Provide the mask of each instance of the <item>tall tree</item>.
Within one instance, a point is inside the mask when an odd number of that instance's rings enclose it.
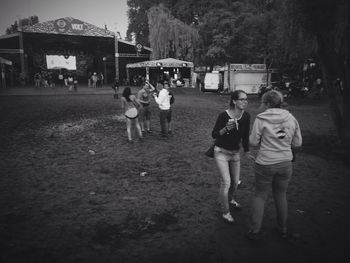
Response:
[[[148,25],[147,14],[147,10],[158,2],[157,0],[127,0],[128,10],[128,17],[129,21],[126,38],[130,41],[134,38],[136,42],[140,43],[144,45],[149,46],[149,42],[148,38],[149,34]]]
[[[149,26],[149,36],[150,44],[153,50],[152,55],[153,59],[156,59],[169,57],[173,57],[184,60],[194,60],[197,47],[199,44],[199,38],[198,31],[194,28],[173,17],[165,6],[161,4],[161,5],[150,8],[147,14]]]
[[[349,65],[348,62],[349,14],[349,2],[346,0],[310,0],[306,1],[298,0],[298,3],[303,16],[302,21],[305,29],[316,38],[317,44],[317,52],[322,64],[322,69],[325,81],[327,87],[330,104],[331,113],[337,129],[339,137],[344,144],[350,146],[350,123],[349,119],[350,111]],[[344,90],[340,100],[337,100],[337,95],[335,83],[337,78],[341,78]]]
[[[6,34],[11,34],[17,32],[18,32],[20,26],[31,26],[35,24],[39,23],[39,19],[38,16],[34,15],[27,18],[24,18],[19,20],[19,25],[17,19],[11,26],[6,29]]]

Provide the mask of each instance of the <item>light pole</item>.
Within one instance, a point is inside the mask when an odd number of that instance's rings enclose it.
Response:
[[[103,57],[104,72],[104,83],[107,83],[107,70],[106,66],[107,58],[105,57]]]

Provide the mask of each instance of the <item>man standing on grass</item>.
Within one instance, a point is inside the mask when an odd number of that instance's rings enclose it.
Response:
[[[171,128],[171,119],[172,115],[170,105],[170,100],[172,96],[169,93],[169,86],[168,82],[164,82],[164,84],[158,95],[154,93],[154,98],[159,107],[160,112],[160,116],[161,136],[164,137],[168,137],[168,135],[172,133]]]

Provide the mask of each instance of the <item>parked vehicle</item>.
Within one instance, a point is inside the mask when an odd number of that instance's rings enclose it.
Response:
[[[221,78],[221,74],[218,72],[214,72],[210,73],[206,73],[204,80],[204,86],[202,89],[202,91],[214,91],[216,92],[220,90],[221,85],[222,81]]]

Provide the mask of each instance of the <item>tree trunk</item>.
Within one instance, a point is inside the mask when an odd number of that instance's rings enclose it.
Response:
[[[330,104],[330,110],[339,138],[344,145],[350,145],[350,124],[348,118],[350,115],[350,96],[348,78],[347,55],[343,54],[337,54],[335,46],[331,35],[325,32],[318,35],[319,53],[322,62],[325,79],[325,83]],[[342,98],[339,98],[339,94],[335,86],[335,79],[340,78],[343,82],[343,91]]]

